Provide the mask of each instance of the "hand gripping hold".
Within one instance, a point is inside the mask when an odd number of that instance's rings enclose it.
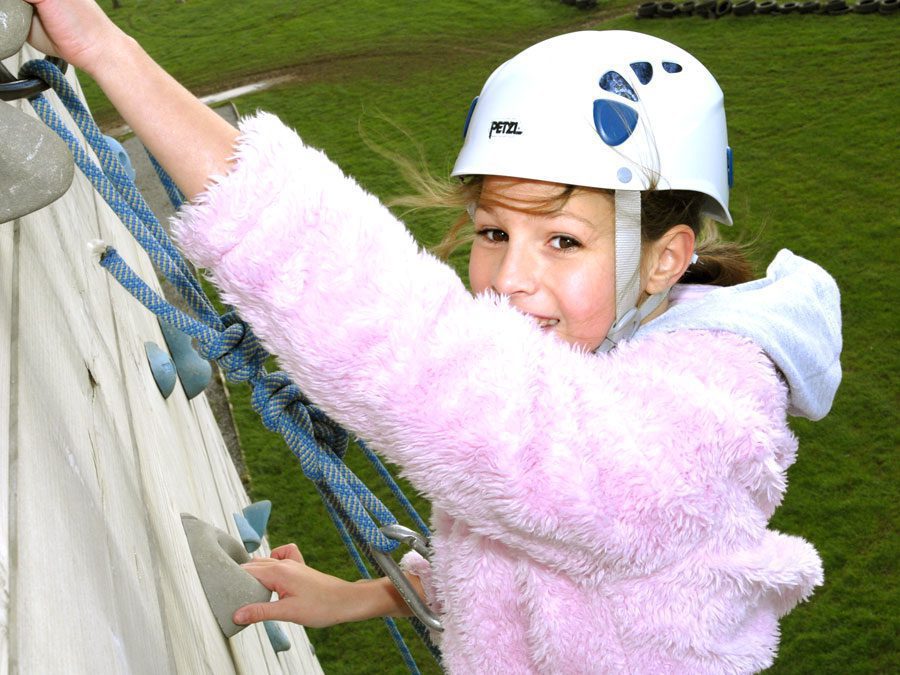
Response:
[[[252,576],[241,568],[240,564],[251,560],[242,543],[227,533],[184,512],[181,517],[186,536],[200,581],[212,611],[224,635],[229,638],[247,627],[234,624],[232,620],[233,613],[240,607],[251,603],[268,602],[271,598],[271,592]]]

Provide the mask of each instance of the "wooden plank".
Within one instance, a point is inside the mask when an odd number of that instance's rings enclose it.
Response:
[[[11,412],[10,389],[11,355],[14,348],[15,330],[12,323],[14,290],[13,283],[15,278],[16,262],[14,251],[15,230],[17,222],[0,223],[0,675],[7,675],[9,665],[9,635],[10,559],[9,555],[10,453],[10,428]]]

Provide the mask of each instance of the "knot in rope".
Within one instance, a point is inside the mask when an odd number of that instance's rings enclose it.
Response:
[[[349,433],[335,422],[316,406],[306,403],[306,410],[312,423],[315,437],[320,444],[325,445],[339,458],[343,460],[349,445]]]
[[[253,389],[251,403],[267,428],[283,436],[294,454],[299,459],[303,473],[312,480],[318,482],[324,479],[323,450],[316,441],[314,428],[306,406],[307,401],[298,386],[292,383],[288,375],[281,370],[252,380]]]
[[[253,381],[253,391],[251,401],[253,407],[260,415],[266,427],[275,432],[282,433],[287,422],[286,415],[290,412],[298,413],[299,419],[294,420],[309,431],[309,436],[313,437],[313,428],[305,405],[307,401],[298,386],[292,382],[287,374],[282,371],[269,373]]]
[[[226,327],[224,331],[217,333],[214,338],[202,342],[199,346],[199,352],[203,358],[216,360],[230,381],[249,381],[261,371],[268,355],[249,326],[232,310],[221,317],[221,321]]]

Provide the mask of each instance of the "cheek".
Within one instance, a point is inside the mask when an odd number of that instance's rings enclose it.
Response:
[[[573,323],[582,325],[585,329],[602,334],[600,338],[605,337],[606,332],[615,318],[615,278],[613,270],[608,265],[598,265],[593,267],[570,272],[562,282],[565,288],[564,296],[566,300],[566,312]]]
[[[477,246],[473,246],[469,259],[468,273],[469,275],[469,283],[472,293],[476,295],[490,288],[492,272],[489,258],[480,251]]]

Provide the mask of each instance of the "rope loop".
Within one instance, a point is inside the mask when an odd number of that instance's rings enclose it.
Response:
[[[230,381],[248,381],[254,378],[263,368],[268,355],[247,323],[242,320],[233,310],[222,316],[222,323],[226,326],[224,331],[217,333],[215,338],[199,345],[199,352],[203,358],[216,360]]]

